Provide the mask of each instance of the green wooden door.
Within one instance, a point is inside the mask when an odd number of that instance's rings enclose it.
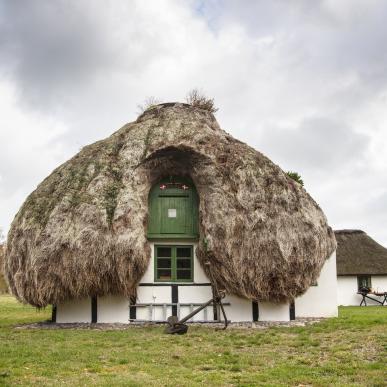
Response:
[[[160,196],[161,220],[160,234],[185,234],[189,231],[189,227],[191,212],[191,208],[189,199],[188,195],[186,196],[174,196],[170,197]]]
[[[197,238],[198,234],[198,197],[194,185],[186,180],[177,179],[172,183],[161,181],[152,188],[149,198],[149,215],[148,238]]]

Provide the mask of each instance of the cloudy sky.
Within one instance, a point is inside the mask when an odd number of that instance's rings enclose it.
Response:
[[[304,179],[306,188],[321,206],[334,228],[359,228],[366,231],[379,242],[387,245],[387,2],[376,0],[300,0],[288,1],[212,0],[208,1],[176,0],[133,1],[109,0],[0,0],[0,227],[6,233],[15,214],[26,197],[45,176],[87,144],[106,137],[124,124],[137,118],[139,104],[151,95],[163,101],[183,101],[187,91],[195,87],[214,98],[219,109],[217,117],[223,129],[261,151],[286,170],[297,170]]]

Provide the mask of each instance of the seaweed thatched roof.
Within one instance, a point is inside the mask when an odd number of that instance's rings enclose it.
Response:
[[[8,288],[6,284],[3,271],[4,261],[4,247],[1,243],[0,246],[0,294],[6,292]]]
[[[337,247],[337,275],[359,275],[363,274],[372,275],[387,275],[387,249],[380,245],[363,231],[359,230],[336,230],[335,234],[338,246]]]
[[[180,103],[168,103],[151,107],[134,122],[126,125],[106,139],[85,147],[74,157],[53,171],[27,199],[13,221],[8,237],[5,269],[12,292],[21,300],[41,306],[67,299],[92,295],[115,294],[133,295],[149,263],[150,247],[146,237],[148,210],[148,194],[153,184],[171,174],[192,178],[199,195],[199,225],[200,235],[197,256],[202,265],[207,258],[211,261],[215,280],[230,293],[256,300],[286,301],[300,295],[316,280],[324,263],[336,246],[333,232],[320,208],[301,186],[292,180],[277,166],[259,152],[232,137],[221,129],[212,114],[207,111]]]

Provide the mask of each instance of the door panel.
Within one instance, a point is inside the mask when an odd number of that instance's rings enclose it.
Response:
[[[190,211],[190,202],[187,197],[181,196],[179,197],[160,197],[161,230],[159,231],[163,234],[183,234],[187,232],[187,220],[189,219]]]

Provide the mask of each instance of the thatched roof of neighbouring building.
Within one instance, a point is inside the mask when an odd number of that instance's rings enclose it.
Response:
[[[336,247],[334,235],[321,209],[302,187],[287,176],[280,168],[259,152],[234,138],[220,128],[214,116],[207,111],[182,103],[168,103],[151,107],[135,121],[126,125],[106,139],[85,147],[74,157],[53,171],[27,199],[13,221],[8,237],[6,260],[6,273],[13,293],[21,300],[37,306],[42,306],[68,299],[93,295],[116,294],[133,295],[149,263],[150,247],[146,237],[148,210],[148,196],[151,186],[169,174],[191,177],[199,195],[199,222],[200,236],[197,255],[201,265],[207,259],[211,261],[215,280],[230,293],[255,300],[288,301],[303,293],[316,280],[325,261]]]
[[[387,275],[387,249],[380,245],[363,231],[359,230],[336,230],[335,234],[338,246],[337,247],[337,275],[359,275],[363,274],[370,275]]]

